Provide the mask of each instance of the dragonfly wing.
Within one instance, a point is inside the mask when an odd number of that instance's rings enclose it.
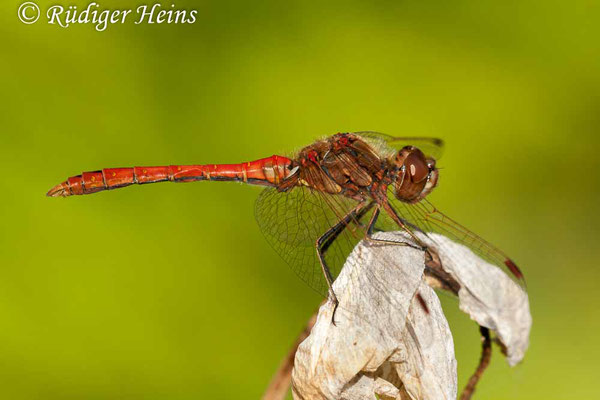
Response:
[[[255,216],[261,230],[268,242],[301,279],[321,295],[326,296],[328,289],[316,252],[316,240],[333,227],[358,205],[358,202],[341,196],[329,195],[304,187],[297,187],[287,192],[281,192],[274,188],[264,189],[256,201]],[[370,212],[357,219],[353,219],[332,243],[325,253],[325,260],[333,278],[336,278],[349,254],[359,241],[364,238],[366,226],[370,216]]]
[[[468,248],[480,258],[501,269],[525,290],[526,288],[524,277],[517,265],[503,252],[495,246],[450,218],[439,210],[430,202],[426,199],[414,204],[403,203],[393,197],[391,191],[388,198],[398,216],[408,223],[409,229],[420,232],[428,236],[432,243],[437,243],[435,236],[430,233],[436,233]],[[448,250],[447,256],[457,264],[461,263],[461,255]]]
[[[374,131],[361,131],[353,133],[362,137],[376,147],[381,148],[382,146],[394,149],[396,151],[401,149],[406,146],[411,145],[416,147],[423,151],[427,155],[432,157],[437,160],[443,155],[444,146],[444,142],[442,139],[430,137],[398,137]]]

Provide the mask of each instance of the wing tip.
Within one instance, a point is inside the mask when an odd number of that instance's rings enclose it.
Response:
[[[521,282],[526,286],[526,284],[524,276],[522,272],[515,262],[510,259],[511,258],[506,258],[504,262],[505,265],[514,276]]]

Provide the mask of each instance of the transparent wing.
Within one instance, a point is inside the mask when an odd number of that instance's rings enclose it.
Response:
[[[444,143],[442,139],[429,137],[397,137],[382,133],[373,131],[360,131],[353,133],[364,138],[378,147],[385,146],[397,150],[409,145],[417,147],[427,155],[431,156],[437,160],[443,155]]]
[[[317,255],[316,244],[317,239],[334,226],[359,205],[358,202],[341,196],[329,195],[303,187],[297,187],[287,192],[280,192],[275,188],[267,188],[262,191],[256,203],[255,214],[259,227],[269,243],[301,279],[317,292],[325,297],[328,293],[328,286],[323,274]],[[398,317],[398,310],[407,307],[404,296],[395,295],[384,288],[390,289],[386,276],[382,276],[382,271],[365,271],[350,265],[350,271],[355,271],[346,274],[346,290],[356,296],[350,299],[346,298],[344,304],[340,304],[337,313],[349,312],[353,314],[352,319],[361,318],[365,324],[383,325],[375,320],[381,319],[389,320],[392,316]],[[349,255],[359,241],[365,237],[368,224],[372,216],[373,208],[365,207],[365,212],[350,220],[325,252],[325,259],[333,278],[337,278]],[[382,304],[389,304],[389,314],[374,314],[362,308],[365,303],[374,301],[378,300]],[[376,225],[378,232],[390,228],[397,231],[399,227],[392,225],[391,219],[383,212],[378,219]],[[418,353],[408,355],[413,359],[410,365],[423,365],[422,356],[418,348]],[[423,337],[413,339],[422,346],[428,346],[429,338]],[[388,333],[377,330],[364,332],[369,335],[376,334],[379,339]],[[415,376],[419,376],[422,371],[414,370]],[[400,290],[395,285],[392,289]]]
[[[255,216],[261,231],[269,243],[303,281],[320,294],[326,297],[328,287],[317,256],[316,247],[316,240],[332,228],[357,206],[359,202],[340,196],[332,196],[304,187],[297,187],[287,192],[280,192],[274,188],[264,189],[256,201]],[[371,211],[359,218],[353,218],[332,243],[325,253],[325,260],[331,272],[333,279],[337,277],[347,257],[359,241],[364,238],[366,226],[369,220]]]
[[[280,192],[273,188],[264,189],[256,202],[255,213],[258,224],[268,242],[302,280],[319,293],[326,297],[328,287],[317,256],[315,241],[338,223],[359,203],[341,196],[332,196],[304,187],[297,187],[288,192]],[[525,289],[526,287],[523,275],[514,262],[502,251],[444,214],[426,199],[414,204],[401,203],[390,193],[388,197],[391,204],[410,230],[425,233],[438,233],[469,248],[481,258],[503,270]],[[325,260],[335,281],[347,257],[359,241],[365,237],[367,224],[373,212],[369,211],[358,218],[352,219],[325,252]],[[402,230],[385,212],[381,212],[374,231],[393,231]],[[461,262],[461,255],[446,251],[446,256],[455,259],[456,264]],[[432,241],[437,242],[433,236],[428,235]]]
[[[394,198],[390,191],[388,198],[393,207],[401,218],[409,224],[409,228],[426,234],[433,233],[438,233],[457,243],[464,245],[485,261],[501,269],[524,289],[526,289],[525,279],[522,273],[515,263],[502,251],[495,246],[450,218],[437,209],[433,204],[426,199],[414,204],[403,203]],[[461,256],[446,249],[446,255],[459,265],[461,261]],[[435,238],[429,235],[427,236],[435,243]]]

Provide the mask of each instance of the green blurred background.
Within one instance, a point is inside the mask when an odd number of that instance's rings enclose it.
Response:
[[[228,183],[160,184],[65,199],[45,198],[45,191],[68,176],[104,167],[244,161],[296,150],[319,137],[340,131],[377,130],[397,135],[431,135],[447,140],[439,187],[432,197],[440,208],[507,251],[522,267],[527,278],[534,321],[530,349],[523,363],[511,370],[497,351],[476,395],[481,399],[561,399],[597,397],[599,308],[598,285],[600,96],[600,7],[596,1],[512,1],[404,2],[176,1],[177,7],[198,9],[197,23],[190,25],[115,25],[100,33],[89,25],[60,28],[41,21],[27,26],[17,19],[18,2],[11,0],[0,4],[1,219],[0,250],[0,399],[252,399],[260,396],[285,353],[320,300],[270,249],[254,221],[253,202],[261,189]],[[478,330],[452,300],[443,300],[455,336],[461,388],[479,358]],[[102,7],[135,8],[139,2],[104,0]],[[58,4],[85,6],[87,2],[72,0]],[[42,10],[58,2],[39,0]]]

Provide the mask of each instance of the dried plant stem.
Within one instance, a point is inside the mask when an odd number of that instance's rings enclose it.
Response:
[[[474,373],[470,378],[468,382],[461,395],[460,400],[470,400],[476,388],[476,386],[490,362],[492,351],[492,345],[490,337],[489,329],[484,327],[480,326],[480,332],[482,336],[482,352],[478,367]]]
[[[291,376],[294,364],[295,355],[299,345],[308,337],[316,321],[317,316],[317,312],[315,312],[308,321],[305,327],[298,337],[287,355],[282,361],[278,369],[274,375],[268,387],[263,395],[262,400],[284,400],[291,384]]]

